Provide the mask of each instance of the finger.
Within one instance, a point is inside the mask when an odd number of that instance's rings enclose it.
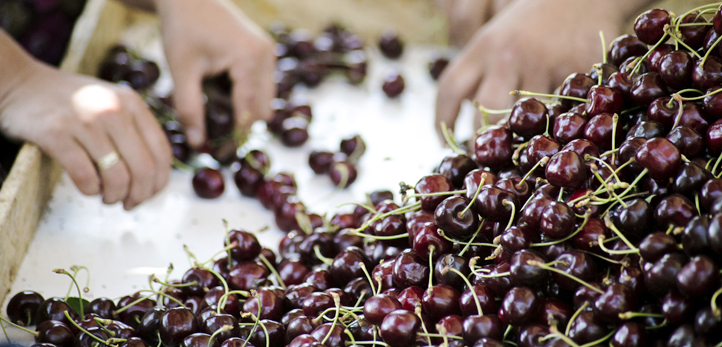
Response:
[[[506,109],[512,106],[514,98],[509,92],[517,89],[519,84],[518,75],[513,67],[514,63],[507,59],[503,60],[496,60],[490,64],[489,75],[485,76],[475,96],[475,101],[487,109],[496,110],[501,110]],[[476,110],[473,127],[476,129],[482,125],[482,113]],[[491,124],[498,122],[505,114],[488,114]]]
[[[201,69],[196,67],[189,67],[189,68],[177,70],[173,75],[175,86],[173,101],[178,113],[179,119],[183,125],[185,130],[188,142],[193,147],[198,147],[202,145],[205,140],[206,134],[204,108],[204,101],[202,89],[202,85],[203,73]]]
[[[258,117],[259,111],[257,105],[259,96],[258,92],[252,83],[253,79],[249,72],[242,67],[236,66],[231,69],[229,73],[233,82],[232,91],[232,101],[235,115],[236,124],[238,128],[248,128],[253,121],[254,117]],[[269,104],[270,109],[270,99]]]
[[[440,138],[443,139],[441,135],[441,123],[445,123],[449,129],[453,129],[463,100],[472,96],[476,90],[479,82],[482,76],[483,66],[480,62],[481,59],[473,59],[474,53],[472,49],[467,52],[464,52],[448,66],[439,78],[436,102],[435,115],[435,127]]]
[[[97,168],[100,175],[103,200],[104,204],[112,204],[125,199],[129,191],[130,179],[130,175],[128,169],[123,160],[119,160],[116,164],[111,167],[104,169]],[[100,161],[103,157],[117,151],[110,139],[103,129],[90,125],[86,125],[81,131],[77,131],[75,135],[77,139],[96,163]]]
[[[46,142],[39,142],[38,144],[41,149],[60,163],[78,188],[84,195],[96,195],[100,193],[100,179],[88,153],[72,138],[63,136],[50,139]]]
[[[273,77],[275,62],[275,58],[264,59],[265,69],[261,69],[258,77],[259,81],[257,108],[257,113],[252,119],[253,121],[262,120],[270,120],[271,116],[271,101],[274,97],[276,92],[276,88]]]
[[[152,196],[156,182],[155,175],[157,168],[148,145],[142,137],[131,115],[125,115],[119,114],[114,117],[106,117],[106,119],[114,119],[106,124],[105,129],[118,149],[120,155],[127,164],[130,174],[130,188],[127,196],[124,202],[124,209],[129,210],[136,206],[146,199]]]
[[[155,194],[164,188],[168,181],[172,164],[173,156],[170,144],[159,124],[145,105],[140,104],[136,109],[134,121],[142,137],[150,150],[156,165],[155,179],[155,183],[153,187],[153,194]]]
[[[474,34],[490,17],[490,1],[486,0],[456,0],[454,5],[451,9],[449,21],[449,29],[450,41],[452,45],[461,47],[469,41]]]

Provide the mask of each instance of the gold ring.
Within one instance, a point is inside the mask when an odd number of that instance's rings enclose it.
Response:
[[[101,171],[109,169],[116,165],[119,162],[120,158],[117,152],[113,151],[105,155],[96,161],[97,165],[97,166]]]

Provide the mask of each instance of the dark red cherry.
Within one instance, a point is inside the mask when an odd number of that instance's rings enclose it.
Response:
[[[478,164],[469,156],[462,154],[456,154],[445,157],[440,164],[438,168],[438,173],[447,177],[455,188],[460,188],[464,185],[464,180],[468,173],[478,168]]]
[[[711,125],[707,131],[706,135],[706,139],[707,147],[710,153],[714,155],[719,155],[722,151],[722,119],[716,121]]]
[[[264,328],[258,328],[252,335],[248,337],[249,345],[260,346],[280,346],[284,344],[285,331],[284,327],[279,323],[271,320],[260,320],[259,325],[263,324]],[[343,340],[339,343],[338,332],[334,331],[331,335],[328,341],[329,345],[335,347],[343,346]]]
[[[222,297],[226,294],[224,287],[218,286],[208,290],[203,299],[201,304],[202,308],[220,305],[220,301]],[[221,309],[227,313],[236,316],[240,313],[241,306],[239,303],[239,299],[237,294],[227,294],[226,297],[226,301]]]
[[[556,261],[553,266],[557,269],[567,274],[568,276],[563,275],[557,272],[553,272],[552,275],[555,281],[559,284],[561,288],[571,291],[575,291],[580,284],[572,278],[576,278],[588,282],[592,281],[597,272],[595,263],[589,254],[576,250],[567,250],[559,255],[555,260]]]
[[[574,231],[575,215],[571,208],[567,204],[562,202],[552,201],[543,209],[540,217],[539,230],[548,237],[554,239],[561,239],[566,237]]]
[[[561,146],[557,141],[550,137],[542,135],[537,135],[530,140],[525,151],[527,155],[527,163],[521,163],[521,169],[526,172],[532,169],[534,165],[535,165],[545,157],[550,157],[558,152]],[[540,168],[537,168],[535,172],[537,172],[541,175],[544,169]]]
[[[474,158],[479,165],[489,167],[501,167],[510,164],[513,152],[512,143],[513,135],[511,130],[507,128],[498,126],[492,126],[482,131],[475,139]]]
[[[192,181],[193,189],[199,197],[207,199],[213,199],[218,197],[224,192],[224,178],[220,171],[212,168],[204,168],[199,170],[195,173]]]
[[[559,95],[581,98],[586,98],[589,91],[596,83],[596,79],[591,78],[585,74],[579,73],[573,73],[568,76],[562,84]],[[577,104],[578,102],[564,98],[560,98],[559,101],[564,109],[568,109]]]
[[[715,119],[719,119],[722,118],[722,94],[718,93],[712,94],[722,88],[722,87],[716,86],[709,89],[704,93],[708,95],[703,99],[703,105],[706,112]]]
[[[201,323],[201,329],[205,334],[212,335],[225,326],[231,326],[233,329],[221,332],[215,335],[215,340],[218,343],[222,343],[230,338],[240,336],[241,331],[236,318],[228,314],[218,314],[210,317]]]
[[[115,316],[114,311],[116,310],[116,306],[113,300],[105,297],[100,297],[92,300],[85,310],[86,313],[96,313],[99,317],[107,319],[111,319]]]
[[[437,321],[442,318],[449,315],[456,315],[461,314],[459,305],[460,299],[460,293],[452,286],[441,284],[437,284],[424,291],[422,298],[422,308],[430,317],[433,321]]]
[[[230,249],[231,257],[235,260],[240,262],[254,259],[261,253],[261,246],[255,234],[246,231],[238,230],[231,230],[228,235],[227,239],[224,240],[224,247],[228,247],[230,245],[235,243],[235,247]]]
[[[234,173],[234,181],[236,185],[244,196],[255,197],[257,191],[263,182],[264,178],[263,174],[259,171],[247,164],[241,164],[239,169]]]
[[[478,216],[470,210],[464,211],[469,204],[465,198],[452,196],[447,198],[440,203],[437,207],[434,214],[435,223],[447,235],[456,240],[464,241],[470,239],[476,231],[479,223]]]
[[[592,311],[584,311],[578,315],[576,319],[570,322],[569,337],[578,344],[585,344],[603,338],[607,333],[606,324],[602,323],[595,315]]]
[[[713,55],[709,55],[702,65],[703,60],[697,60],[694,65],[694,68],[692,72],[692,84],[695,89],[703,90],[703,91],[722,84],[722,58]]]
[[[355,166],[351,163],[347,161],[337,161],[330,165],[329,169],[328,174],[335,186],[341,188],[345,188],[349,186],[354,183],[357,177],[357,171]]]
[[[657,205],[655,212],[655,221],[657,226],[665,230],[671,225],[678,227],[684,227],[698,214],[696,209],[693,205],[691,201],[682,195],[678,194],[673,194],[662,199]]]
[[[677,292],[670,292],[662,299],[662,312],[667,321],[672,324],[678,324],[688,320],[694,315],[694,308],[692,300]]]
[[[384,56],[388,58],[395,59],[399,58],[403,54],[404,43],[400,39],[398,35],[395,31],[390,30],[386,30],[381,36],[378,43],[380,51]]]
[[[334,161],[334,153],[327,151],[312,151],[309,156],[309,165],[313,171],[317,174],[323,174],[327,173],[330,167]]]
[[[651,72],[634,77],[632,88],[630,91],[631,100],[635,103],[641,106],[646,106],[648,105],[657,98],[669,95],[668,94],[667,88],[664,82],[661,78],[659,74]]]
[[[563,301],[552,297],[541,299],[539,309],[537,315],[537,323],[551,326],[555,324],[558,326],[566,326],[573,313],[572,308]]]
[[[709,307],[704,307],[697,311],[695,315],[694,322],[694,330],[697,334],[702,335],[708,335],[718,337],[720,336],[719,328],[722,327],[722,316],[719,315],[712,311],[712,308],[708,306]]]
[[[436,260],[434,267],[434,277],[439,284],[445,284],[453,287],[459,290],[463,290],[465,283],[461,277],[455,271],[451,271],[448,269],[453,269],[461,273],[466,276],[471,272],[466,258],[451,253],[443,255]]]
[[[47,320],[39,323],[36,328],[38,334],[35,340],[38,343],[48,343],[53,346],[64,347],[68,347],[73,346],[74,335],[70,328],[60,321],[54,320]]]
[[[519,220],[520,223],[523,223],[529,227],[534,230],[538,230],[540,226],[541,219],[542,213],[547,206],[548,205],[553,202],[553,199],[545,196],[536,196],[531,199],[522,212],[522,215]]]
[[[371,323],[377,325],[381,324],[383,320],[389,313],[402,308],[402,306],[398,300],[386,294],[379,294],[371,297],[366,301],[363,307],[364,313],[364,318]]]
[[[445,176],[437,174],[423,176],[416,184],[414,188],[416,194],[424,194],[445,192],[453,190],[453,186],[450,180]],[[436,207],[447,197],[443,196],[424,196],[420,197],[421,205],[422,209],[428,211],[435,211]]]
[[[689,25],[680,27],[680,32],[682,36],[682,40],[690,47],[695,50],[702,47],[704,39],[709,27],[704,25]],[[707,23],[704,17],[699,15],[699,12],[692,12],[681,18],[680,23],[684,24],[699,23]]]
[[[645,61],[647,67],[649,72],[659,72],[660,68],[660,64],[659,63],[662,57],[667,54],[675,50],[675,46],[670,44],[660,44],[655,48],[651,50]]]
[[[384,81],[382,85],[382,89],[385,94],[390,98],[395,98],[399,96],[403,92],[405,88],[405,83],[404,79],[398,72],[393,72],[388,74]]]
[[[664,138],[656,138],[648,140],[644,145],[642,145],[636,155],[636,160],[644,167],[648,170],[652,178],[658,180],[666,179],[673,176],[679,167],[681,160],[679,150],[668,140]]]
[[[572,239],[573,246],[581,250],[600,254],[603,252],[598,245],[599,236],[604,236],[605,238],[609,238],[610,232],[602,221],[596,218],[590,218],[582,229]]]
[[[494,294],[490,288],[482,284],[474,284],[471,289],[467,288],[461,295],[459,303],[463,316],[478,315],[483,313],[492,314],[497,311],[497,305],[494,299]],[[475,294],[481,307],[481,312],[478,311],[474,297]]]
[[[614,324],[619,324],[622,320],[618,315],[632,310],[635,307],[633,291],[629,287],[623,284],[614,283],[609,285],[603,294],[597,298],[594,304],[594,312],[596,317],[604,321]]]
[[[676,277],[678,273],[687,261],[686,256],[679,253],[668,253],[654,263],[650,268],[645,271],[645,284],[651,294],[659,298],[661,298],[671,291],[676,291]]]
[[[613,65],[617,66],[623,62],[623,61],[632,56],[642,56],[648,51],[647,46],[634,35],[622,35],[617,38],[610,44],[610,48],[607,54],[609,60]]]
[[[303,145],[309,138],[308,130],[309,122],[306,117],[298,116],[295,115],[284,120],[281,125],[280,136],[281,142],[288,147],[297,147]]]
[[[411,286],[402,290],[399,295],[398,299],[404,309],[408,311],[414,311],[415,307],[420,306],[424,290],[420,287],[416,286]]]
[[[605,86],[594,85],[596,86],[591,87],[586,97],[586,98],[590,100],[586,109],[586,114],[593,116],[604,113],[610,113],[612,114],[621,112],[624,107],[624,98],[622,94],[615,89]]]
[[[627,206],[619,205],[611,211],[611,218],[615,226],[628,237],[636,238],[640,238],[648,232],[650,227],[653,225],[653,211],[650,205],[643,199],[633,199],[633,200],[625,202]]]
[[[249,261],[245,262],[241,262],[231,268],[228,277],[228,283],[230,287],[236,290],[248,290],[254,288],[256,283],[261,280],[267,278],[270,273],[268,269],[263,265],[256,262]]]
[[[169,309],[162,315],[158,332],[161,340],[165,344],[163,345],[174,346],[179,344],[189,335],[200,331],[197,319],[191,311],[187,308],[181,307]]]
[[[489,314],[490,315],[471,315],[466,317],[463,322],[463,331],[464,341],[470,345],[475,342],[477,342],[472,346],[477,346],[481,343],[482,346],[498,346],[495,344],[490,344],[486,343],[487,339],[502,340],[504,332],[504,324],[497,316]]]
[[[512,177],[498,180],[494,185],[499,188],[503,189],[510,192],[516,196],[518,201],[523,202],[527,201],[531,195],[533,191],[533,185],[528,181],[522,181],[522,177]]]
[[[702,166],[694,162],[690,162],[682,165],[674,181],[674,191],[681,194],[687,194],[691,195],[696,194],[701,191],[702,186],[712,177],[711,173]]]
[[[505,295],[499,310],[499,315],[504,323],[517,326],[522,325],[534,319],[534,315],[539,307],[539,299],[534,291],[526,287],[513,287]]]
[[[639,244],[640,255],[644,260],[644,261],[652,263],[663,257],[665,254],[678,251],[678,247],[675,238],[663,232],[657,232],[647,235]]]
[[[422,324],[419,318],[413,313],[406,310],[396,310],[387,315],[379,327],[379,333],[384,342],[385,342],[392,347],[403,347],[410,346],[416,339],[416,334]]]
[[[537,231],[526,225],[518,225],[516,226],[512,226],[503,232],[500,237],[500,244],[506,253],[513,254],[518,251],[531,247],[531,244],[535,242],[540,242],[540,236]]]
[[[512,284],[516,286],[538,287],[544,285],[549,276],[549,272],[531,263],[538,263],[542,264],[546,262],[543,256],[537,252],[532,250],[523,249],[516,252],[512,255],[510,262],[510,274],[509,276]]]
[[[523,138],[528,139],[536,135],[541,134],[547,129],[548,119],[547,109],[543,103],[536,99],[532,98],[524,98],[516,102],[509,117],[509,128],[515,133]]]
[[[615,72],[610,75],[607,81],[609,88],[613,89],[620,93],[624,99],[626,105],[629,103],[631,96],[631,89],[633,84],[633,80],[627,73],[621,72]]]
[[[647,333],[643,324],[636,322],[625,322],[619,326],[619,327],[612,337],[611,342],[611,347],[640,347],[647,346]]]
[[[64,299],[57,297],[51,297],[42,302],[38,307],[34,319],[38,324],[49,320],[59,321],[65,324],[65,325],[72,324],[65,316],[64,311],[69,311],[71,318],[75,318],[76,314],[74,310],[66,303]]]
[[[570,151],[562,151],[553,155],[545,168],[545,176],[549,183],[558,187],[570,189],[578,189],[586,182],[586,170],[583,159],[576,152]]]
[[[506,260],[496,265],[490,265],[486,268],[490,270],[489,275],[499,275],[496,277],[476,277],[474,281],[474,285],[486,285],[488,289],[492,291],[496,297],[500,297],[506,294],[512,287],[509,277],[500,275],[501,274],[510,271],[510,265]]]
[[[662,57],[659,63],[660,67],[659,73],[661,78],[668,87],[675,90],[680,90],[690,85],[692,81],[692,71],[694,67],[694,62],[691,56],[687,52],[681,51],[674,51]]]
[[[361,249],[355,247],[351,247],[340,252],[333,260],[330,270],[334,279],[340,283],[346,283],[357,277],[364,276],[364,272],[362,269],[360,264],[364,264],[368,272],[373,269],[373,265],[368,257]]]
[[[579,140],[574,140],[566,144],[560,151],[567,151],[567,150],[575,152],[581,156],[583,160],[588,155],[595,158],[600,158],[600,153],[596,146],[589,141],[584,139],[577,139]]]
[[[435,260],[442,255],[452,251],[453,245],[449,240],[439,235],[439,228],[433,224],[427,224],[420,227],[416,234],[412,243],[412,247],[417,254],[423,258]]]
[[[493,186],[497,182],[499,178],[494,174],[488,171],[479,169],[476,169],[469,172],[466,176],[464,180],[464,186],[462,187],[466,189],[466,198],[470,200],[475,196],[480,184],[484,185]]]
[[[400,253],[395,259],[393,271],[393,281],[396,286],[400,288],[405,288],[411,286],[427,286],[429,273],[428,259],[421,258],[415,251],[408,249]]]
[[[635,34],[636,34],[640,41],[649,45],[654,45],[665,35],[665,29],[664,27],[670,23],[670,16],[669,12],[663,9],[653,9],[644,12],[638,16],[635,22],[634,27]]]
[[[6,308],[6,312],[9,320],[14,323],[23,326],[29,326],[37,324],[38,322],[36,314],[40,306],[45,300],[41,294],[33,291],[23,291],[14,295],[10,300]]]
[[[695,298],[703,297],[707,294],[714,290],[719,278],[719,272],[718,265],[708,256],[702,255],[691,258],[689,262],[677,273],[677,289],[679,289],[680,293],[688,297]]]
[[[482,187],[476,199],[473,203],[472,209],[481,217],[490,221],[501,222],[508,222],[511,217],[513,212],[520,207],[519,203],[515,195],[510,192],[497,187],[490,187],[486,186]]]
[[[705,148],[703,136],[702,138],[699,133],[688,127],[684,126],[678,126],[671,130],[666,137],[674,146],[678,148],[680,154],[688,158],[693,158],[699,155]]]
[[[584,132],[587,122],[587,118],[575,113],[567,112],[558,116],[555,121],[552,133],[555,139],[561,143],[567,143],[584,137]]]
[[[437,57],[429,63],[429,72],[431,76],[434,80],[437,80],[443,71],[449,63],[449,62],[448,58],[444,57]]]

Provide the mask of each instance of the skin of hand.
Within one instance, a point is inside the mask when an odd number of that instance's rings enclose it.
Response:
[[[463,47],[471,38],[478,29],[504,7],[513,0],[435,0],[436,6],[446,14],[449,33],[449,44],[455,47]]]
[[[125,209],[129,210],[156,193],[166,185],[171,167],[172,155],[170,146],[160,126],[140,96],[129,88],[104,82],[93,78],[66,73],[36,61],[28,55],[4,32],[0,31],[0,75],[4,76],[0,89],[0,130],[8,136],[33,142],[52,157],[57,159],[83,194],[90,195],[102,194],[104,203],[111,204],[122,201]],[[115,150],[121,158],[118,163],[107,169],[98,171],[93,163]]]
[[[155,9],[160,17],[165,52],[175,84],[174,103],[181,121],[185,127],[189,145],[196,147],[204,143],[206,135],[204,111],[204,97],[202,91],[202,79],[207,76],[216,75],[227,71],[233,83],[232,96],[236,121],[238,127],[248,127],[254,120],[269,119],[271,112],[270,103],[275,94],[273,75],[276,60],[272,38],[242,13],[235,5],[226,0],[155,0]]]
[[[635,14],[647,1],[595,0],[584,1],[570,0],[515,0],[477,31],[472,39],[441,75],[438,84],[435,126],[441,132],[441,121],[453,129],[463,99],[470,99],[489,109],[505,109],[511,106],[516,99],[508,93],[518,89],[550,94],[572,72],[587,72],[593,64],[602,61],[602,46],[599,36],[599,30],[604,33],[607,45],[619,35],[621,28],[627,17]],[[481,113],[477,112],[473,125],[476,130],[481,124]],[[492,123],[496,123],[503,115],[490,115]]]

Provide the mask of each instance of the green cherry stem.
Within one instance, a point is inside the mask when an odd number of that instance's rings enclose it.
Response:
[[[371,287],[374,295],[377,295],[381,290],[380,286],[378,290],[374,285],[372,278],[366,268],[365,263],[361,262],[360,261],[359,265],[366,278],[369,282],[369,284]]]
[[[459,256],[463,256],[470,247],[472,243],[476,238],[485,224],[485,220],[481,220],[477,229],[470,240],[466,242],[464,248],[460,251]]]
[[[613,336],[616,332],[616,330],[613,330],[605,336],[595,341],[590,342],[582,345],[579,346],[581,347],[590,347],[599,345]]]
[[[478,187],[473,197],[465,209],[458,213],[458,217],[460,218],[468,212],[476,200],[480,191],[484,185],[485,180],[486,180],[487,175],[484,171],[481,176],[480,183],[479,181]]]
[[[606,42],[604,34],[602,30],[600,30],[599,33],[600,38],[602,46],[603,59],[602,60],[603,64],[605,64],[608,62],[607,59],[607,53]]]
[[[338,321],[340,309],[340,298],[338,294],[334,292],[329,293],[332,297],[336,308],[336,312],[334,317],[332,326],[329,330],[326,335],[321,342],[322,345],[325,345],[326,342],[330,337]]]
[[[534,260],[530,260],[526,263],[531,266],[537,267],[560,274],[569,278],[593,290],[598,293],[602,294],[605,292],[598,288],[597,288],[575,276],[569,274],[561,270],[547,264]]]
[[[82,296],[82,292],[79,285],[76,280],[74,276],[65,270],[63,269],[54,269],[53,272],[59,274],[63,274],[68,276],[71,278],[72,282],[76,287],[77,291],[78,291],[79,313],[81,317],[84,317],[84,310]]]
[[[259,258],[274,276],[277,280],[279,285],[284,289],[288,288],[287,287],[282,279],[280,275],[275,268],[265,256],[261,253],[259,253]]]
[[[516,212],[515,205],[512,201],[506,199],[502,201],[502,204],[505,206],[511,206],[511,215],[508,223],[505,230],[510,228],[513,224],[513,220],[514,222]]]
[[[713,313],[718,317],[722,314],[722,312],[718,306],[716,302],[718,297],[722,294],[722,288],[720,288],[712,295],[711,302],[711,308]]]
[[[474,291],[473,286],[465,275],[458,270],[447,266],[442,269],[441,274],[444,275],[449,271],[453,272],[461,278],[462,278],[465,283],[472,294],[479,314],[480,316],[484,315],[480,302],[478,297]]]
[[[37,338],[39,334],[38,332],[29,329],[25,327],[19,325],[12,322],[6,318],[0,316],[0,322],[3,322],[9,324],[9,325],[28,333],[32,335]],[[8,333],[5,333],[6,337],[8,337]],[[4,324],[3,326],[3,330],[5,330]]]
[[[433,245],[429,245],[428,249],[429,253],[429,258],[428,256],[429,264],[429,281],[427,291],[431,292],[433,285],[433,271],[434,267],[433,260],[433,254],[435,250],[435,246]]]
[[[579,308],[572,316],[568,322],[564,335],[568,335],[571,328],[571,325],[576,318],[588,307],[589,303],[588,301],[585,301]]]
[[[77,323],[75,321],[69,314],[67,310],[63,312],[67,320],[79,330],[85,333],[92,338],[98,341],[102,344],[106,344],[106,341],[92,334],[82,327]]]
[[[208,347],[212,347],[213,345],[212,343],[213,341],[217,336],[218,335],[224,332],[234,329],[234,326],[230,325],[224,325],[219,329],[217,330],[210,336],[208,344]]]
[[[543,93],[537,93],[529,91],[519,90],[514,90],[509,93],[510,95],[517,96],[521,96],[544,97],[550,98],[565,99],[584,103],[588,103],[591,101],[587,99],[569,96],[551,94]]]
[[[619,231],[611,220],[611,218],[609,214],[608,213],[604,216],[604,220],[605,226],[611,230],[620,237],[625,244],[631,249],[637,249],[624,235],[621,231]]]
[[[320,245],[317,244],[313,246],[313,250],[318,259],[324,263],[324,264],[329,266],[332,264],[333,260],[322,255],[320,249]]]
[[[465,152],[460,149],[454,138],[453,132],[448,127],[445,122],[441,122],[440,125],[442,132],[442,134],[447,144],[455,153],[460,154],[465,154]]]
[[[624,320],[628,320],[633,318],[642,317],[664,318],[664,314],[651,313],[635,312],[627,311],[629,312],[619,313],[618,315],[620,319]]]
[[[572,233],[566,237],[558,240],[540,243],[533,243],[532,242],[531,247],[541,247],[550,246],[565,242],[566,241],[572,238],[581,231],[585,227],[587,223],[590,218],[591,214],[588,212],[586,213],[585,213],[583,221],[581,225]]]

